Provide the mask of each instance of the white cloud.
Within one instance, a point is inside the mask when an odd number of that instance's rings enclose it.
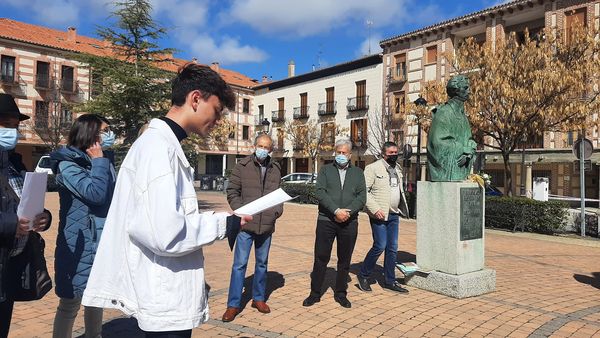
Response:
[[[209,64],[213,62],[218,62],[223,65],[238,63],[253,62],[261,62],[267,59],[268,55],[259,48],[248,45],[242,45],[238,39],[226,36],[221,39],[221,41],[217,41],[208,35],[204,34],[200,34],[195,36],[192,40],[187,40],[187,44],[190,49],[190,54],[197,58],[202,63]]]
[[[304,37],[326,32],[353,23],[364,25],[365,19],[372,18],[375,27],[379,27],[392,24],[399,24],[408,18],[407,5],[416,0],[330,0],[326,1],[320,0],[286,1],[274,0],[234,0],[227,17],[232,22],[242,22],[263,33],[299,37]]]
[[[151,0],[154,17],[158,18],[165,16],[174,26],[186,29],[192,28],[197,29],[206,25],[209,11],[209,3],[205,0],[198,1],[196,0]]]
[[[40,22],[50,26],[57,27],[64,26],[63,28],[77,24],[79,19],[80,5],[66,0],[32,0],[28,1],[16,0],[3,0],[12,7],[21,8],[25,8],[32,11],[34,15]]]
[[[371,34],[370,40],[368,37],[360,44],[359,48],[356,52],[356,56],[359,57],[380,53],[382,50],[379,43],[383,39],[382,35],[378,33]],[[370,54],[369,51],[369,41],[370,43]]]

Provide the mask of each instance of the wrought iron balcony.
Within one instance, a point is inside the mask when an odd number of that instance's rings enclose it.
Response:
[[[366,140],[362,137],[352,137],[352,139],[351,140],[354,148],[366,148],[367,146]]]
[[[304,119],[309,117],[308,110],[309,110],[309,106],[302,106],[298,107],[294,107],[293,110],[293,118],[296,119]]]
[[[293,146],[293,150],[297,151],[300,150],[300,151],[305,149],[305,145],[302,143],[295,143]]]
[[[337,111],[336,107],[337,101],[331,101],[329,102],[319,103],[318,108],[318,116],[334,115],[338,112]]]
[[[0,82],[4,85],[17,85],[18,76],[17,76],[14,74],[2,74],[0,77]]]
[[[75,93],[76,89],[76,83],[73,78],[64,78],[62,79],[61,80],[61,89],[63,92],[70,93]]]
[[[406,73],[401,73],[399,74],[394,74],[390,79],[390,84],[396,84],[403,83],[407,81],[407,78]]]
[[[274,110],[276,111],[272,111],[272,117],[271,121],[274,122],[281,122],[285,121],[285,110]]]
[[[255,126],[259,126],[263,125],[264,116],[260,115],[259,116],[255,116],[254,120],[254,124]]]
[[[361,111],[368,110],[369,108],[369,96],[357,96],[359,97],[354,97],[348,98],[347,109],[350,112],[357,111]]]
[[[47,73],[38,73],[40,74],[36,74],[35,85],[36,88],[45,90],[50,89],[51,85],[51,78],[49,74]]]

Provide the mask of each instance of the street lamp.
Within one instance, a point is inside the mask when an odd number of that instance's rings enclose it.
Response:
[[[417,117],[417,141],[416,160],[417,164],[416,169],[417,170],[416,175],[416,181],[420,181],[421,177],[421,165],[420,161],[421,149],[421,130],[420,119],[421,118]],[[427,101],[421,96],[420,96],[413,102],[417,106],[421,106],[426,107],[427,105]]]
[[[270,133],[269,132],[270,123],[268,119],[266,118],[265,117],[261,123],[261,124],[264,128],[263,132],[266,134]]]

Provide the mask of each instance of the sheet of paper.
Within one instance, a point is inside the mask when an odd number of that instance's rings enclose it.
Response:
[[[280,188],[266,195],[243,206],[235,210],[234,213],[240,215],[254,215],[290,200],[293,198]]]
[[[19,205],[17,211],[17,216],[27,218],[30,220],[29,226],[31,230],[33,227],[33,221],[36,215],[44,211],[44,203],[47,184],[47,173],[37,173],[27,172],[25,177],[24,184]]]

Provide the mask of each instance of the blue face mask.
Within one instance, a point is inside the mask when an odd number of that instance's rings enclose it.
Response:
[[[109,131],[101,133],[101,145],[102,149],[106,149],[114,145],[115,141],[115,134],[111,131],[109,129]]]
[[[337,154],[335,158],[336,163],[341,166],[345,166],[348,162],[348,157],[344,155],[341,154]]]
[[[15,148],[18,141],[18,133],[16,128],[0,128],[0,150],[11,150]]]
[[[269,153],[267,150],[260,148],[256,148],[255,153],[256,158],[260,161],[262,161],[266,159]]]

